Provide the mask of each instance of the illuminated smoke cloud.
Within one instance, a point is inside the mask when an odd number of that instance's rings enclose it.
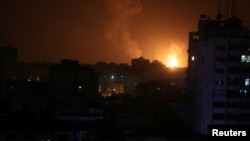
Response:
[[[132,36],[129,27],[132,23],[133,17],[138,14],[142,11],[143,7],[140,1],[141,0],[106,0],[107,4],[107,10],[109,17],[105,27],[105,37],[106,39],[111,41],[113,45],[113,47],[121,49],[121,51],[125,51],[129,57],[134,58],[132,57],[137,57],[141,56],[141,50],[139,47],[138,43]]]
[[[177,61],[178,59],[178,63],[180,66],[184,66],[183,65],[184,62],[181,61],[185,60],[185,57],[187,57],[182,55],[185,54],[186,50],[185,45],[181,43],[172,41],[171,40],[169,48],[167,50],[168,56],[167,54],[168,58],[175,57],[176,57]]]

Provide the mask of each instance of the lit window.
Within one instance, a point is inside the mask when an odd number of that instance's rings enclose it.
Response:
[[[223,86],[224,85],[224,81],[221,81],[219,80],[215,82],[217,86]]]
[[[241,62],[245,62],[249,63],[250,61],[250,55],[241,55]]]
[[[78,89],[81,90],[82,88],[81,84],[80,86],[79,84]]]
[[[247,93],[247,90],[240,90],[240,93]]]
[[[195,34],[194,36],[193,34],[193,40],[197,40],[195,41],[199,40],[199,35]]]
[[[240,94],[244,94],[246,97],[247,93],[247,90],[240,90]]]
[[[193,61],[197,60],[198,59],[194,56],[192,56],[191,59]]]
[[[245,86],[249,86],[250,84],[250,79],[248,78],[246,79],[245,80]]]
[[[116,77],[113,75],[111,75],[111,79],[114,79]]]

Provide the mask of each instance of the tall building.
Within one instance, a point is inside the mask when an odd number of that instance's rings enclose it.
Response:
[[[15,48],[7,46],[1,46],[0,49],[0,79],[4,81],[7,80],[12,80],[16,73],[16,68],[18,60],[18,50]]]
[[[131,60],[131,67],[132,71],[136,76],[138,80],[138,82],[145,82],[149,80],[149,71],[150,61],[149,59],[145,59],[142,57],[138,57],[140,58],[135,58]]]
[[[193,96],[194,106],[194,113],[193,126],[195,131],[205,134],[208,134],[208,125],[241,125],[250,124],[250,30],[242,25],[242,20],[236,17],[226,18],[228,19],[222,19],[221,15],[217,15],[217,19],[211,19],[202,14],[202,16],[198,23],[198,31],[192,32],[189,33],[188,63],[187,76],[187,92]]]
[[[62,97],[66,98],[73,96],[81,96],[89,100],[89,101],[98,97],[98,83],[99,75],[92,70],[93,69],[82,67],[77,60],[72,60],[64,59],[57,65],[51,68],[49,72],[50,81],[52,89],[53,95],[55,95],[57,98]]]

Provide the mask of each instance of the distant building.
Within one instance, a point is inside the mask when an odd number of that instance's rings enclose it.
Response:
[[[250,31],[242,25],[242,22],[239,18],[235,17],[223,20],[219,18],[215,20],[210,19],[203,16],[199,21],[198,27],[198,31],[189,33],[189,38],[187,80],[187,92],[194,96],[194,129],[200,133],[207,134],[208,125],[212,124],[215,125],[239,125],[250,124],[250,49]]]
[[[49,69],[54,66],[56,65],[56,63],[40,62],[34,62],[30,63],[24,62],[19,62],[17,66],[17,70],[18,70],[16,77],[17,80],[34,81],[41,82],[45,82],[49,81]]]
[[[124,92],[124,83],[112,82],[105,82],[104,84],[103,82],[101,86],[100,84],[100,88],[99,90],[101,93],[103,97],[112,96],[110,95],[115,95],[124,94],[125,90]]]
[[[147,82],[150,78],[149,79],[150,71],[149,73],[150,64],[150,60],[148,59],[144,59],[143,57],[139,57],[139,58],[132,59],[131,61],[131,65],[132,71],[138,79],[139,82]]]
[[[108,64],[103,62],[99,62],[94,66],[93,67],[94,70],[99,73],[99,93],[104,97],[110,96],[113,94],[125,94],[123,93],[129,94],[133,93],[134,85],[133,80],[134,80],[132,76],[134,76],[131,71],[131,67],[129,65],[125,64],[120,64],[110,63]]]
[[[15,48],[7,46],[1,46],[0,49],[0,74],[1,80],[11,80],[15,79],[16,69],[16,67],[18,59],[18,50]]]
[[[97,97],[98,93],[98,74],[93,71],[93,70],[89,68],[85,68],[79,65],[79,62],[74,60],[69,60],[65,59],[60,62],[61,63],[51,68],[49,72],[50,81],[52,89],[52,93],[57,97],[64,97],[77,95],[82,96],[86,98],[93,98]]]
[[[132,66],[135,66],[133,67],[138,66],[142,66],[149,65],[150,64],[150,60],[149,59],[145,59],[142,57],[138,57],[140,58],[136,58],[132,59]]]
[[[0,120],[1,125],[0,130],[0,140],[3,141],[76,141],[91,140],[97,136],[93,137],[94,133],[91,130],[100,126],[100,119],[96,118],[98,116],[73,116],[69,118],[67,117],[51,117],[47,119],[36,119],[36,114],[28,112],[24,113],[19,112],[19,114],[14,116],[12,115],[5,115],[0,117],[1,121]]]

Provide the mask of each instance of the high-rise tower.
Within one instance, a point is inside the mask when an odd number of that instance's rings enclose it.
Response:
[[[187,75],[188,73],[187,82],[187,92],[194,96],[194,122],[193,126],[195,131],[205,134],[207,134],[208,125],[241,125],[250,124],[250,31],[242,25],[242,20],[234,16],[225,19],[219,18],[213,20],[203,15],[198,23],[198,31],[189,33],[188,64]]]

